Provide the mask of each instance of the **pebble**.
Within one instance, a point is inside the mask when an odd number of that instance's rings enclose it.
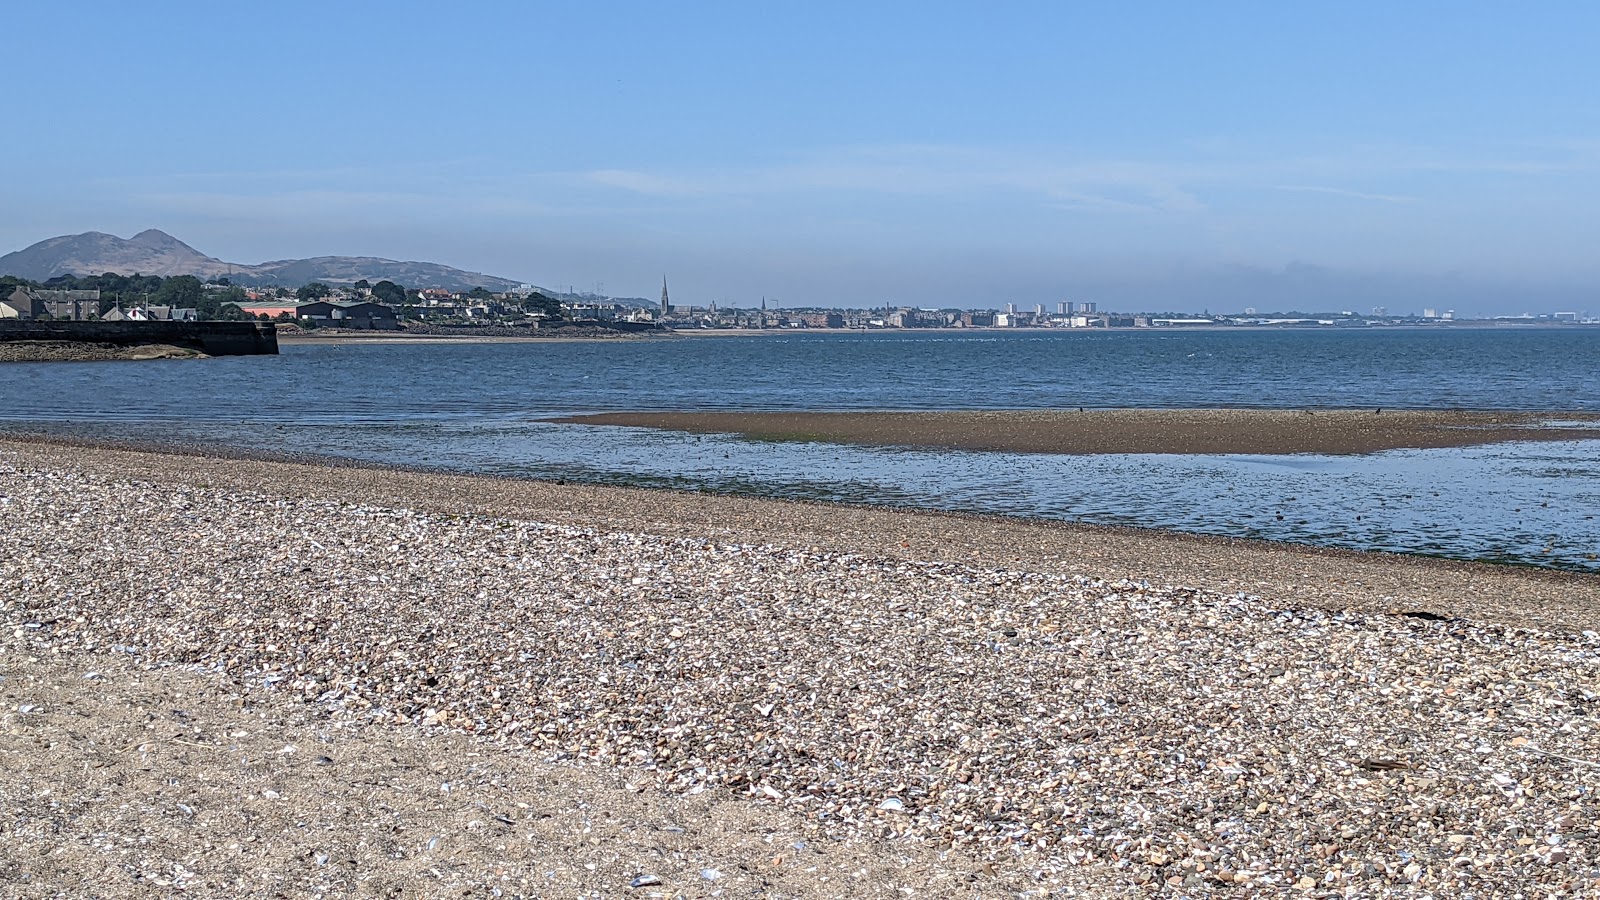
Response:
[[[177,486],[135,477],[19,468],[0,461],[8,514],[0,518],[0,654],[134,654],[143,664],[196,666],[254,691],[289,692],[347,727],[427,726],[567,762],[616,767],[663,791],[778,800],[824,835],[947,846],[1026,873],[1041,884],[1170,885],[1197,894],[1228,880],[1268,896],[1319,884],[1329,894],[1390,892],[1571,894],[1596,866],[1594,797],[1600,788],[1600,634],[1512,625],[1285,606],[1265,597],[1028,569],[1022,563],[926,561],[873,553],[871,537],[850,553],[439,514],[317,497]]]

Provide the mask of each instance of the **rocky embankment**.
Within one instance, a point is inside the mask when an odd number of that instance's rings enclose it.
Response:
[[[0,341],[0,362],[152,360],[157,359],[194,359],[207,358],[206,354],[198,350],[166,344],[129,345],[112,343],[65,341]]]
[[[881,865],[858,892],[811,882],[817,897],[892,889],[940,896],[981,884],[1067,896],[1222,895],[1371,896],[1398,889],[1436,896],[1590,895],[1600,890],[1600,734],[1600,636],[1592,632],[1285,605],[1266,598],[1028,568],[1003,551],[963,563],[826,548],[561,525],[386,503],[163,479],[92,474],[0,453],[0,536],[11,550],[0,572],[0,659],[95,670],[103,659],[135,670],[192,672],[241,704],[291,704],[327,736],[401,734],[438,741],[430,755],[443,768],[495,753],[608,773],[648,803],[712,798],[778,814],[804,837],[742,855],[739,869],[701,872],[648,840],[555,882],[519,849],[555,811],[537,789],[452,800],[448,783],[422,796],[382,792],[385,810],[459,805],[458,832],[505,827],[503,838],[459,842],[460,854],[427,868],[408,861],[442,846],[410,845],[367,822],[321,819],[318,778],[336,793],[348,777],[336,766],[304,768],[289,795],[234,758],[266,753],[232,732],[172,733],[206,751],[183,777],[235,785],[246,810],[269,799],[286,823],[264,830],[249,816],[148,813],[168,801],[86,786],[65,738],[52,747],[12,739],[6,766],[31,778],[0,782],[11,861],[0,877],[33,889],[65,876],[45,864],[52,846],[115,869],[174,873],[209,890],[251,885],[250,853],[286,860],[274,889],[306,890],[320,879],[378,877],[382,858],[282,851],[310,833],[286,822],[317,822],[316,841],[387,851],[396,877],[418,892],[516,886],[526,896],[568,887],[643,895],[757,890],[809,863],[795,844],[846,839]],[[217,848],[215,859],[182,841],[141,841],[139,829],[156,820]],[[6,727],[26,735],[31,715],[8,670]],[[164,724],[177,715],[158,699],[121,714]],[[21,789],[58,770],[50,794]]]

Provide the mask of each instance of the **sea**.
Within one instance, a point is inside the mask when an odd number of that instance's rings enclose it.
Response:
[[[1162,529],[1600,573],[1600,440],[1561,440],[1562,413],[1600,411],[1600,328],[1431,328],[1076,331],[790,332],[756,335],[583,342],[284,343],[281,355],[170,361],[6,364],[0,379],[0,430],[320,456],[460,472],[943,510]],[[1047,455],[773,442],[622,427],[557,424],[550,417],[618,410],[911,410],[1081,408],[1498,409],[1548,412],[1555,427],[1549,440],[1361,455]]]

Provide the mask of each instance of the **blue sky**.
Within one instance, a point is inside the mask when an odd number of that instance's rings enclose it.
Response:
[[[1600,307],[1600,53],[1600,5],[1585,3],[1124,3],[304,3],[59,3],[22,5],[6,14],[8,90],[0,99],[11,135],[0,147],[0,252],[61,233],[163,229],[210,254],[241,263],[330,253],[425,259],[550,285],[652,297],[665,271],[680,302],[876,305],[977,306],[1082,299],[1124,309],[1450,307],[1469,313]]]

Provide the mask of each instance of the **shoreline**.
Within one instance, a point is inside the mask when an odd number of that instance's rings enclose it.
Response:
[[[1570,799],[1593,789],[1593,771],[1568,764],[1600,751],[1581,688],[1600,676],[1600,577],[1228,541],[741,498],[99,448],[0,439],[0,537],[15,549],[0,572],[0,727],[19,737],[0,750],[17,779],[0,785],[0,799],[24,817],[0,827],[17,854],[0,879],[18,889],[139,896],[157,877],[196,890],[356,891],[574,893],[646,895],[768,889],[795,896],[991,896],[1033,888],[1098,899],[1143,891],[1393,891],[1589,890],[1598,885]],[[135,836],[134,844],[106,846],[105,832]]]
[[[1106,454],[1233,454],[1270,455],[1304,453],[1350,455],[1401,449],[1433,449],[1530,440],[1600,440],[1600,412],[1535,412],[1451,410],[1081,409],[1039,410],[876,412],[615,412],[550,418],[560,424],[637,427],[687,432],[733,434],[752,440],[815,442],[975,451],[1077,455]],[[1547,427],[1550,421],[1581,422],[1585,427]]]
[[[1383,614],[1425,613],[1448,617],[1465,616],[1510,624],[1600,630],[1600,573],[1196,533],[1168,529],[805,499],[784,499],[650,487],[622,486],[455,472],[420,466],[396,466],[334,456],[274,453],[246,448],[159,444],[39,434],[0,433],[0,453],[80,471],[104,468],[159,471],[184,484],[250,486],[269,483],[296,496],[338,494],[358,503],[402,502],[422,508],[545,521],[578,527],[654,531],[668,525],[726,539],[779,542],[857,552],[866,543],[889,556],[957,562],[980,559],[1165,585],[1183,584],[1223,593],[1261,593],[1325,609],[1354,609]],[[1496,599],[1516,593],[1540,605],[1537,617],[1521,606]],[[1344,573],[1329,581],[1330,566]]]
[[[543,334],[509,335],[451,334],[406,334],[402,331],[363,331],[357,330],[321,332],[325,329],[319,329],[315,332],[279,333],[279,345],[342,345],[499,344],[636,341],[641,340],[662,340],[674,337],[673,333],[631,333],[617,332],[570,334],[551,332]]]

